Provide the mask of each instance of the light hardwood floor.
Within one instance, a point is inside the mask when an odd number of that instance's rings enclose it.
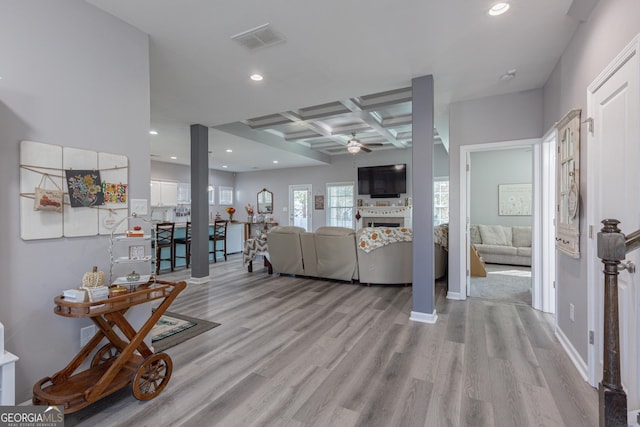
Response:
[[[466,301],[446,300],[446,282],[438,282],[436,289],[438,321],[434,326],[410,321],[411,287],[368,287],[347,283],[270,275],[254,265],[254,273],[248,273],[237,256],[211,266],[211,283],[204,285],[189,285],[169,309],[174,312],[221,323],[218,327],[166,351],[174,361],[174,372],[166,389],[156,399],[146,402],[137,401],[127,388],[65,419],[68,425],[97,426],[388,426],[597,426],[597,393],[580,376],[552,333],[552,318],[528,307],[470,298]],[[187,279],[190,271],[184,270],[160,276],[168,280]]]

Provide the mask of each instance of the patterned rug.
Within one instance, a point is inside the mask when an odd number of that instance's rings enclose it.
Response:
[[[210,322],[205,320],[182,315],[170,312],[166,312],[160,319],[152,329],[151,333],[153,346],[156,353],[167,349],[203,333],[220,325],[219,323]]]

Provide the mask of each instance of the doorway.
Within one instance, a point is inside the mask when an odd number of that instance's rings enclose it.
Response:
[[[470,153],[469,217],[470,221],[470,282],[468,296],[502,302],[532,305],[531,255],[532,185],[532,146],[475,151]]]
[[[603,281],[602,265],[597,255],[597,233],[602,227],[601,220],[607,218],[620,220],[619,228],[627,235],[640,228],[640,192],[638,188],[640,156],[640,127],[637,119],[640,114],[640,36],[637,36],[596,79],[588,88],[588,120],[593,124],[583,127],[587,134],[588,179],[587,184],[587,221],[589,232],[587,256],[588,262],[588,327],[594,334],[593,345],[589,346],[589,381],[594,387],[601,380],[603,369]],[[623,388],[627,394],[627,405],[630,421],[640,407],[640,339],[638,329],[640,297],[638,293],[639,280],[637,275],[626,270],[619,273],[618,280],[618,296],[620,327],[620,369]],[[625,262],[640,263],[640,251],[636,250],[626,254]]]
[[[466,291],[463,295],[465,299],[470,293],[470,248],[471,234],[470,230],[471,220],[470,206],[471,206],[470,160],[472,152],[513,149],[519,147],[532,149],[533,155],[532,203],[531,230],[532,239],[531,246],[531,255],[532,305],[535,309],[553,312],[555,307],[551,308],[543,304],[544,296],[554,292],[553,283],[548,274],[542,275],[542,244],[549,244],[548,238],[543,239],[542,230],[548,229],[553,222],[553,209],[543,210],[542,194],[551,192],[555,194],[554,182],[542,179],[545,164],[550,167],[549,159],[543,160],[542,139],[528,139],[526,140],[508,141],[495,143],[481,144],[460,147],[460,202],[462,221],[460,237],[461,259],[466,259],[466,263],[461,263],[459,274],[460,283],[466,284]],[[555,250],[546,250],[546,255],[555,254]],[[550,138],[546,143],[551,144],[554,140]]]
[[[289,225],[301,227],[308,231],[312,231],[311,200],[312,188],[312,184],[306,184],[302,185],[289,185]]]

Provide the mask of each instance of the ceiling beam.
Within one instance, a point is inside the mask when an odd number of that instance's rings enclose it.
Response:
[[[313,159],[327,164],[331,162],[329,155],[319,152],[301,144],[290,143],[277,136],[270,133],[253,129],[245,123],[239,122],[235,122],[214,127],[215,129],[273,147]]]
[[[342,145],[346,145],[346,141],[339,137],[332,135],[332,131],[328,126],[321,122],[316,122],[304,120],[296,114],[291,112],[281,114],[286,117],[293,122],[305,127],[322,136],[330,139]]]
[[[365,111],[370,111],[406,102],[412,101],[412,88],[410,87],[364,96],[359,98],[360,107]]]
[[[360,105],[356,101],[351,99],[347,99],[347,100],[340,101],[350,110],[355,113],[361,112],[360,117],[370,126],[377,132],[382,135],[385,139],[395,146],[399,148],[406,148],[405,144],[397,140],[393,134],[388,130],[383,127],[372,115],[364,111]]]

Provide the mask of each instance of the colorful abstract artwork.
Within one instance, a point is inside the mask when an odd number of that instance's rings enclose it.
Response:
[[[127,185],[120,183],[110,183],[102,182],[102,189],[104,196],[104,203],[127,203]]]
[[[104,204],[104,195],[100,177],[100,172],[95,170],[65,170],[71,208],[80,207],[100,206]]]

